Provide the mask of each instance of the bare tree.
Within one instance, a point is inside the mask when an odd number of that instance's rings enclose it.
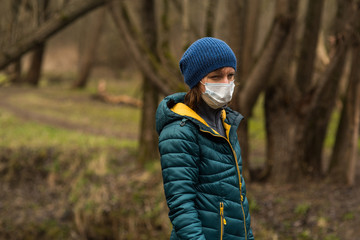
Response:
[[[154,85],[146,74],[143,74],[143,104],[142,113],[141,124],[141,128],[139,146],[139,154],[138,159],[139,163],[143,165],[147,162],[156,159],[158,156],[157,145],[157,141],[153,141],[157,138],[157,134],[155,130],[155,114],[158,103],[159,97],[159,92],[156,86]],[[144,40],[147,42],[149,49],[156,49],[158,40],[157,37],[155,2],[154,0],[141,0],[141,12],[142,32],[144,36]],[[157,58],[157,61],[161,61],[155,51],[154,58]]]
[[[348,86],[343,104],[342,112],[337,132],[335,146],[334,146],[330,164],[331,180],[338,182],[345,182],[349,185],[354,185],[355,181],[356,166],[356,162],[358,155],[358,142],[359,136],[360,114],[360,72],[359,68],[360,60],[360,43],[356,43],[350,50],[352,56],[351,67]],[[356,34],[360,34],[358,30]]]
[[[337,99],[333,97],[338,95],[340,82],[345,63],[346,53],[350,39],[347,39],[346,42],[339,42],[334,45],[334,53],[333,57],[328,65],[326,70],[321,77],[311,83],[311,78],[308,82],[311,87],[314,87],[313,95],[309,94],[310,88],[308,87],[307,96],[311,96],[313,102],[306,111],[308,111],[305,129],[302,130],[308,134],[301,133],[305,147],[303,150],[304,155],[303,159],[302,170],[315,177],[321,175],[322,165],[322,160],[323,144],[326,134],[326,132],[331,115],[335,105],[335,100]],[[353,24],[350,17],[352,14],[351,2],[341,1],[338,12],[338,17],[336,21],[336,25],[334,31],[335,35],[340,35],[345,24]],[[302,70],[300,65],[300,71],[307,71],[306,67]],[[304,87],[300,88],[301,85],[299,85],[300,92]],[[301,82],[300,78],[297,83]],[[308,11],[312,11],[309,8]]]
[[[39,82],[41,74],[41,70],[42,66],[46,43],[44,42],[39,44],[34,48],[34,49],[32,53],[30,66],[29,70],[25,79],[25,83],[26,82],[33,86],[37,86]]]
[[[96,8],[105,4],[108,0],[89,0],[87,1],[78,1],[72,4],[67,4],[65,9],[63,9],[55,14],[40,27],[35,30],[29,34],[23,36],[18,38],[19,40],[7,46],[3,46],[0,52],[0,69],[4,68],[10,64],[16,61],[23,55],[34,48],[40,43],[45,41],[59,31],[64,28],[77,19],[92,10]]]
[[[257,32],[253,30],[257,25],[250,19],[256,19],[259,6],[257,1],[244,1],[239,2],[236,7],[239,17],[231,26],[237,29],[231,28],[233,34],[229,38],[229,42],[234,48],[239,59],[240,84],[233,101],[233,108],[239,111],[249,118],[252,110],[260,94],[265,91],[265,105],[267,140],[266,165],[259,178],[270,176],[272,181],[279,182],[295,181],[304,175],[320,176],[323,145],[326,131],[337,93],[347,48],[354,38],[349,33],[349,26],[355,26],[358,11],[354,0],[340,1],[343,7],[339,7],[339,13],[335,20],[338,26],[334,28],[335,34],[329,61],[321,63],[326,65],[323,70],[314,68],[318,62],[317,51],[323,5],[322,1],[308,3],[304,20],[304,31],[297,31],[301,28],[302,20],[295,21],[298,17],[298,1],[277,0],[275,16],[270,31],[258,56],[254,56],[254,40]],[[154,48],[150,47],[149,41],[137,34],[136,26],[130,22],[126,9],[122,8],[119,3],[115,3],[110,9],[113,18],[127,46],[140,68],[160,93],[166,95],[179,90],[181,76],[176,74],[171,60],[167,62],[163,49],[158,46],[168,46],[170,39],[163,36]],[[246,139],[242,146],[246,160],[247,124],[243,124],[239,134],[240,140]],[[188,40],[192,22],[183,16],[186,32],[185,36]],[[166,32],[167,26],[163,25],[162,29]],[[188,7],[185,1],[182,7]],[[187,14],[186,9],[181,10]],[[168,7],[165,3],[164,10]],[[302,33],[299,38],[298,32]]]
[[[206,25],[206,27],[205,32],[206,36],[213,36],[214,34],[214,28],[216,20],[215,12],[216,12],[218,1],[216,0],[209,0],[207,8]]]
[[[115,24],[121,35],[124,42],[136,63],[137,63],[140,69],[155,85],[162,94],[167,95],[176,91],[184,88],[184,87],[176,76],[172,75],[171,71],[163,67],[160,63],[157,58],[154,57],[154,49],[149,48],[149,46],[145,43],[143,38],[139,34],[134,23],[130,22],[129,15],[122,2],[115,1],[110,4],[109,10]]]
[[[82,56],[80,56],[80,63],[79,72],[76,80],[73,85],[73,88],[85,88],[86,86],[93,67],[96,55],[96,51],[102,34],[103,27],[104,27],[106,8],[102,8],[93,18],[94,25],[91,29],[91,33],[87,36]]]
[[[294,60],[293,50],[294,44],[289,44],[286,49],[288,58],[283,58],[287,63],[282,63],[282,74],[276,75],[267,89],[265,100],[266,117],[267,139],[267,157],[268,165],[271,170],[271,179],[275,182],[294,181],[299,180],[301,176],[308,175],[315,177],[321,175],[321,164],[323,144],[326,130],[334,104],[337,93],[347,47],[353,39],[344,26],[354,26],[359,9],[355,8],[352,1],[340,1],[342,5],[339,10],[336,21],[339,26],[335,35],[336,42],[333,46],[333,53],[329,63],[326,68],[312,84],[307,80],[310,86],[300,87],[303,84],[296,84],[296,79],[291,78],[296,74],[292,74],[293,63],[300,64]],[[307,44],[309,53],[314,50],[312,44]],[[317,37],[317,31],[314,30],[312,37]],[[313,44],[317,41],[312,40]],[[307,60],[314,62],[314,60]]]
[[[297,85],[299,89],[302,93],[306,92],[311,86],[313,74],[317,46],[319,35],[323,6],[323,0],[319,0],[317,1],[309,1],[307,8],[307,15],[305,21],[304,33],[302,37],[302,44],[301,44],[299,57],[295,79]]]
[[[231,34],[229,40],[231,46],[234,46],[235,52],[238,57],[238,70],[237,77],[240,84],[235,93],[232,103],[232,107],[240,112],[247,118],[251,118],[251,112],[260,94],[267,86],[269,80],[269,76],[273,70],[276,60],[280,53],[289,34],[294,21],[294,15],[288,14],[292,8],[296,9],[297,1],[278,1],[278,5],[283,7],[278,9],[268,36],[265,42],[260,55],[256,62],[254,57],[255,47],[254,40],[256,35],[254,19],[258,18],[259,10],[259,1],[243,1],[242,4],[238,3],[238,5],[231,3],[231,11],[238,12],[237,17],[231,28]],[[248,133],[247,122],[245,121],[240,126],[238,131],[239,139],[242,149],[242,156],[244,160],[245,168],[249,163],[249,159],[248,154],[249,150],[248,141]]]
[[[11,2],[10,13],[10,22],[8,30],[8,37],[2,37],[4,38],[8,40],[4,42],[8,42],[12,43],[16,41],[15,32],[18,31],[19,14],[21,6],[23,5],[22,0],[15,0]],[[22,68],[21,59],[19,58],[5,70],[9,78],[9,81],[16,84],[21,82],[22,81],[21,76]],[[5,28],[3,32],[6,32]]]
[[[45,50],[46,42],[45,44],[45,41],[37,44],[33,51],[31,59],[30,67],[27,74],[24,81],[34,86],[37,86],[40,79],[42,65],[43,61],[43,57]],[[35,16],[36,16],[36,26],[40,26],[49,18],[48,8],[50,0],[37,0],[33,7],[33,11]]]
[[[189,14],[189,0],[183,0],[182,3],[181,7],[182,13],[182,24],[183,32],[182,36],[183,40],[184,43],[188,43],[190,38],[189,39],[190,33]],[[178,10],[180,7],[181,6],[178,6]]]

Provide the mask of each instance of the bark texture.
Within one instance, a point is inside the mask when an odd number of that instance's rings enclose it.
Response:
[[[302,160],[303,165],[302,170],[306,173],[314,177],[318,177],[322,174],[321,170],[323,169],[323,143],[326,137],[326,133],[330,118],[335,106],[336,98],[339,93],[341,79],[344,68],[347,50],[353,43],[356,38],[354,32],[353,28],[357,29],[359,24],[359,9],[354,5],[352,1],[339,1],[339,5],[335,28],[334,31],[335,33],[332,57],[326,69],[320,78],[316,87],[312,101],[307,113],[306,124],[304,131],[299,132],[299,136],[302,132],[303,139],[300,145],[304,146],[304,156]]]
[[[27,83],[33,86],[37,86],[40,80],[44,53],[45,51],[46,44],[45,43],[41,43],[33,50],[32,54],[30,67],[25,80]]]
[[[101,11],[95,16],[97,20],[94,25],[92,34],[88,37],[88,39],[84,52],[83,56],[81,58],[80,65],[79,74],[77,79],[73,85],[73,88],[85,88],[86,86],[91,73],[92,68],[93,68],[96,56],[96,51],[100,41],[102,32],[104,25],[106,9],[101,9]]]
[[[337,182],[345,182],[351,186],[355,184],[355,174],[358,152],[359,126],[360,110],[360,72],[358,67],[360,63],[360,52],[358,48],[353,54],[352,67],[350,79],[345,100],[337,133],[335,145],[331,159],[331,180]]]
[[[92,10],[100,6],[105,4],[108,0],[89,0],[87,1],[80,1],[76,4],[70,4],[64,9],[56,14],[48,20],[33,33],[27,36],[15,43],[9,46],[4,47],[0,52],[0,69],[4,68],[21,57],[23,55],[37,46],[59,31],[67,26],[75,20]]]
[[[338,25],[335,29],[335,34],[330,61],[323,72],[315,79],[311,80],[313,66],[308,66],[304,60],[297,61],[293,50],[296,45],[296,37],[291,38],[279,62],[282,70],[275,75],[266,91],[265,104],[267,139],[267,165],[271,171],[271,181],[279,183],[297,181],[305,177],[319,177],[322,173],[322,152],[326,131],[335,102],[344,65],[346,53],[349,46],[354,40],[353,29],[358,21],[358,8],[348,2],[341,1],[336,21]],[[314,49],[315,39],[308,43],[306,30],[302,39],[306,40],[300,49],[304,50],[305,46],[309,47],[309,53],[315,58]],[[306,73],[309,79],[305,79],[307,85],[302,86],[299,76]],[[295,63],[298,70],[304,67],[305,73],[292,74]],[[316,59],[310,59],[308,55],[304,57],[314,65]],[[313,10],[307,9],[309,17],[313,15]],[[317,10],[320,11],[320,5]]]
[[[144,39],[144,37],[139,35],[139,31],[136,30],[136,26],[131,20],[127,9],[123,2],[115,1],[110,4],[109,8],[112,18],[128,49],[127,49],[144,75],[146,75],[162,94],[168,95],[177,91],[184,91],[185,87],[182,81],[180,81],[179,75],[175,75],[167,69],[163,67],[156,55],[156,48],[149,48],[149,44]]]
[[[138,161],[141,166],[144,166],[145,163],[153,160],[158,157],[157,145],[158,143],[157,138],[157,134],[155,128],[155,115],[158,104],[159,96],[159,92],[156,86],[151,81],[147,75],[143,72],[143,101],[140,136],[139,142],[138,157]],[[158,40],[157,35],[156,21],[155,10],[155,4],[154,0],[142,0],[141,9],[142,23],[142,32],[144,36],[144,39],[147,43],[150,49],[156,49]],[[155,55],[155,56],[159,62],[159,58]],[[158,51],[154,51],[155,53]]]

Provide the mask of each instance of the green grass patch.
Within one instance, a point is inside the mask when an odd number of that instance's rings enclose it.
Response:
[[[325,236],[324,240],[340,240],[340,238],[334,234],[330,234],[326,236]]]
[[[48,146],[63,149],[80,149],[84,150],[94,148],[125,148],[136,149],[139,130],[139,125],[141,113],[141,109],[136,108],[124,105],[118,105],[106,104],[93,98],[96,91],[97,82],[91,80],[89,88],[78,90],[71,89],[60,82],[58,85],[48,85],[37,88],[27,87],[8,87],[3,89],[5,107],[0,108],[0,146],[4,147],[15,148],[22,146],[39,148]],[[135,78],[128,81],[122,81],[108,80],[108,90],[116,94],[124,94],[138,97],[142,94],[136,94],[138,91],[138,84],[141,84],[141,79]]]
[[[328,126],[327,133],[324,144],[325,148],[329,149],[332,148],[335,143],[337,128],[338,130],[338,126],[340,119],[340,109],[335,108],[332,114],[331,119]],[[359,142],[360,144],[360,141]]]
[[[21,120],[9,113],[1,110],[0,121],[0,138],[1,136],[0,146],[3,147],[18,148],[22,146],[26,146],[29,148],[38,148],[44,146],[50,146],[62,149],[74,149],[83,150],[93,148],[102,148],[106,147],[115,148],[137,148],[137,140],[119,139],[114,137],[98,136],[87,134],[81,132],[62,128],[30,121]]]
[[[259,165],[263,164],[265,160],[266,138],[266,132],[264,118],[265,120],[264,111],[264,106],[263,108],[264,101],[264,97],[262,93],[259,98],[252,112],[252,116],[248,119],[249,142],[251,158],[251,163],[254,165]]]
[[[9,84],[9,81],[6,75],[2,73],[0,73],[0,86],[5,86]]]
[[[264,106],[264,97],[262,93],[259,98],[252,112],[252,116],[249,120],[248,118],[249,126],[249,136],[255,143],[258,142],[262,142],[264,141],[266,136],[266,132],[264,120],[265,118],[263,104]]]
[[[36,115],[40,118],[53,119],[61,123],[65,123],[82,126],[87,126],[96,129],[96,128],[109,129],[108,132],[113,131],[121,131],[127,134],[137,134],[139,126],[140,114],[140,110],[129,106],[104,104],[91,98],[91,95],[84,92],[79,92],[72,90],[65,90],[57,91],[48,89],[46,90],[42,90],[28,91],[21,94],[21,97],[17,94],[7,100],[14,106],[21,111],[27,111],[31,110],[31,114]]]
[[[349,212],[345,214],[344,213],[343,220],[348,221],[350,221],[354,219],[355,217],[355,213],[351,212]]]
[[[300,216],[304,216],[310,209],[311,205],[308,203],[299,203],[295,208],[294,213]]]
[[[64,239],[75,238],[110,239],[114,236],[124,239],[168,239],[170,228],[161,181],[161,172],[159,162],[146,164],[145,169],[137,168],[136,159],[141,109],[120,105],[105,104],[93,98],[97,85],[97,81],[92,81],[86,90],[70,90],[60,78],[57,83],[44,83],[39,88],[23,87],[8,87],[1,89],[2,104],[0,104],[0,133],[1,187],[16,189],[16,196],[9,190],[3,194],[2,200],[6,206],[1,213],[5,216],[0,228],[0,239],[4,236],[12,236],[17,239],[24,239],[30,236],[34,239]],[[141,80],[125,79],[121,81],[108,81],[107,92],[114,95],[127,95],[141,99],[140,86]],[[149,231],[153,233],[149,238]],[[16,198],[16,204],[12,203]]]
[[[307,230],[303,230],[298,236],[298,239],[301,240],[310,240],[312,239],[311,234],[311,232],[310,231],[306,229]]]

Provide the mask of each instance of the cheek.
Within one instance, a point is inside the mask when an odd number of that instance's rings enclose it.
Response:
[[[201,84],[200,85],[200,90],[203,94],[205,91],[205,86]]]

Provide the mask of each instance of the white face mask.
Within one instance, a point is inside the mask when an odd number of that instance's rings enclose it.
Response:
[[[204,84],[201,82],[205,87],[205,91],[202,95],[202,98],[211,108],[216,109],[223,107],[231,101],[235,86],[234,81],[229,82],[231,83],[206,83]]]

